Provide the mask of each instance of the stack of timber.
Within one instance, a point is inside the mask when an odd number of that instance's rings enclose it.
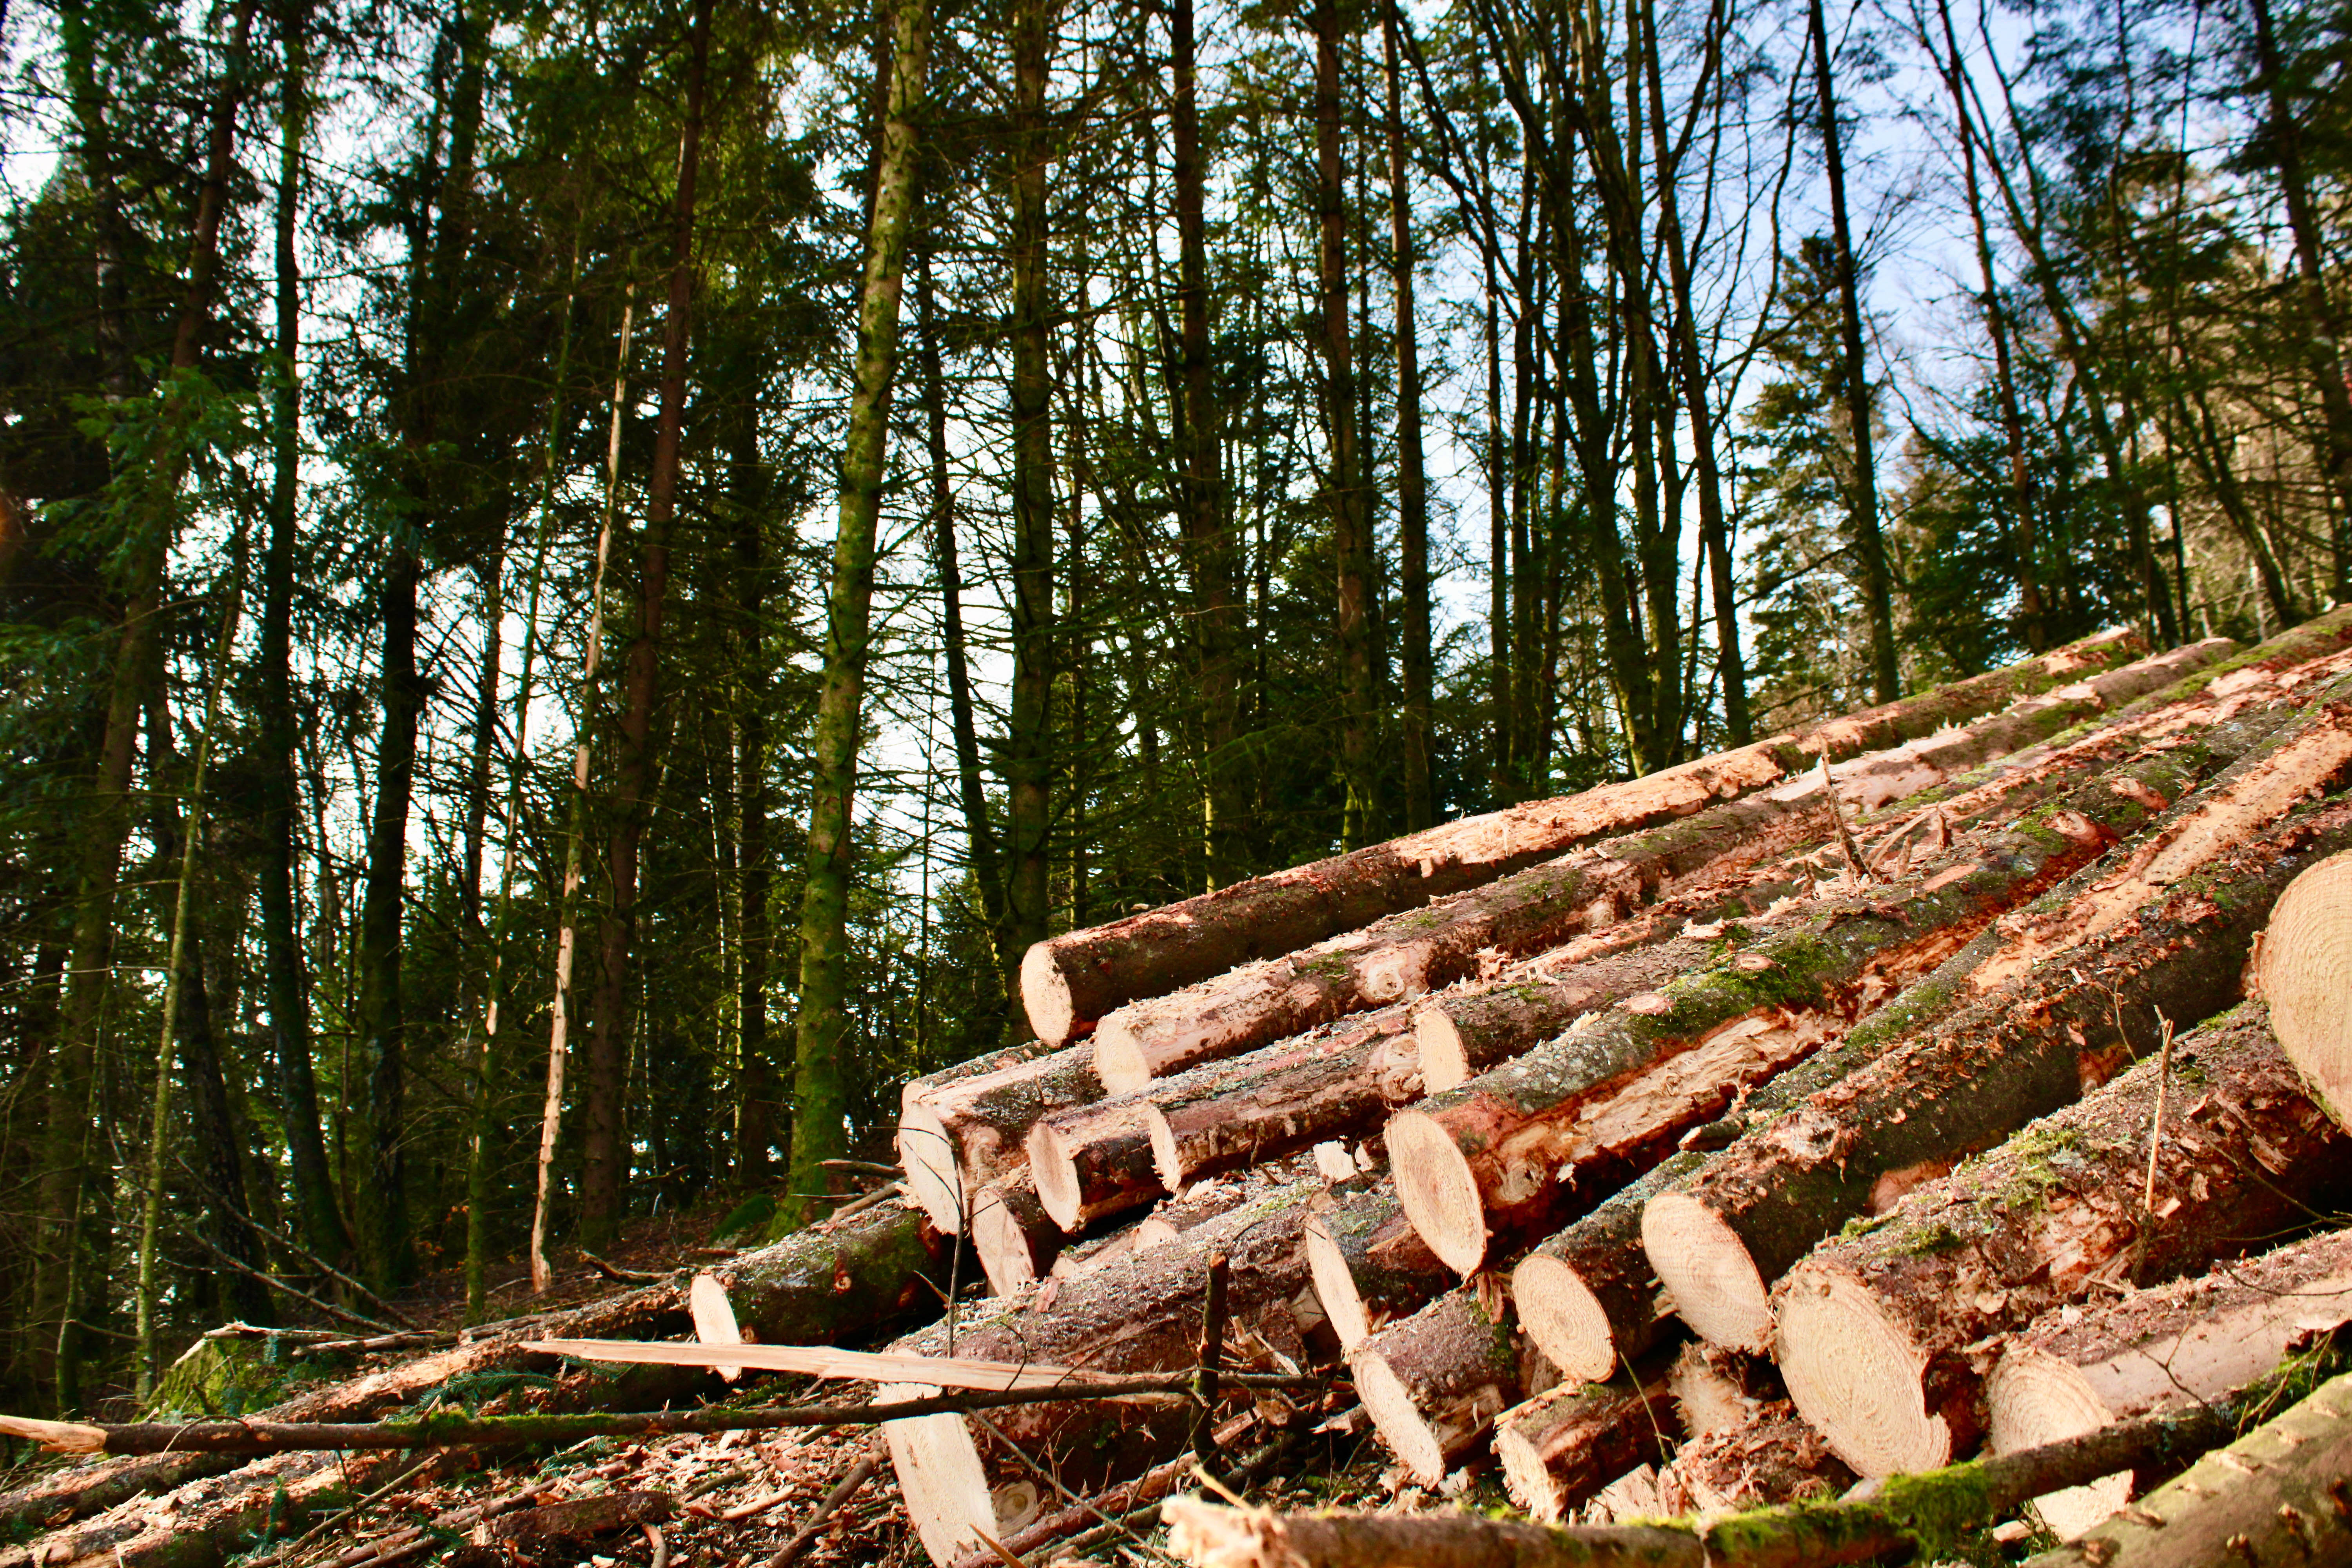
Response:
[[[2123,634],[1656,774],[1452,825],[1038,944],[1022,965],[1023,1004],[1038,1037],[908,1084],[898,1135],[907,1196],[734,1264],[722,1284],[749,1345],[645,1348],[508,1407],[649,1406],[693,1392],[721,1363],[871,1380],[882,1402],[1049,1384],[1045,1394],[888,1419],[879,1451],[932,1562],[1032,1561],[1121,1511],[1175,1521],[1174,1550],[1202,1562],[1522,1560],[1857,1563],[1920,1547],[1919,1521],[2031,1507],[2062,1537],[2093,1540],[2263,1398],[2258,1422],[2311,1390],[2280,1371],[2320,1331],[2352,1322],[2352,1235],[2326,1228],[2352,1185],[2352,611],[2337,611],[2247,651],[2216,641],[2153,653]],[[1224,1515],[1174,1498],[1195,1459],[1247,1489],[1246,1450],[1271,1455],[1318,1424],[1368,1422],[1402,1485],[1450,1489],[1488,1472],[1543,1531],[1486,1540],[1487,1521]],[[687,1329],[682,1279],[545,1336],[646,1341]],[[462,1370],[538,1367],[517,1337],[409,1382],[419,1392]],[[88,1483],[90,1510],[217,1456]],[[793,1355],[783,1346],[877,1345],[886,1359]],[[1620,1527],[1613,1520],[1684,1512],[1697,1525]],[[62,1542],[78,1558],[118,1544],[95,1535]],[[1097,1397],[1106,1378],[1156,1382]]]

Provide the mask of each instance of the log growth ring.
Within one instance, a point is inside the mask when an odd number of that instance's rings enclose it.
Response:
[[[1695,1332],[1713,1344],[1754,1354],[1768,1354],[1772,1347],[1773,1322],[1766,1286],[1738,1234],[1696,1197],[1684,1193],[1664,1193],[1650,1200],[1642,1212],[1641,1228],[1643,1248],[1677,1315]]]
[[[2325,860],[2298,875],[2279,898],[2260,952],[2260,988],[2269,1004],[2272,1027],[2283,1049],[2337,1123],[2352,1128],[2352,851]]]
[[[1342,1248],[1332,1237],[1325,1218],[1318,1215],[1307,1221],[1303,1244],[1316,1296],[1344,1352],[1351,1352],[1371,1334],[1373,1328]]]
[[[1458,1027],[1440,1006],[1424,1006],[1416,1014],[1412,1029],[1425,1092],[1433,1095],[1460,1086],[1472,1076]]]
[[[1415,1479],[1426,1486],[1437,1486],[1446,1474],[1446,1458],[1441,1441],[1422,1415],[1408,1386],[1382,1356],[1369,1349],[1352,1354],[1349,1360],[1360,1402],[1383,1440]]]
[[[1927,1410],[1922,1378],[1926,1359],[1874,1292],[1849,1274],[1799,1266],[1781,1289],[1778,1318],[1780,1367],[1798,1412],[1822,1434],[1833,1452],[1864,1478],[1929,1471],[1951,1462],[1953,1443],[1947,1420]]]
[[[1055,1047],[1066,1045],[1077,1031],[1071,985],[1061,971],[1049,940],[1033,943],[1023,958],[1018,977],[1022,1005],[1032,1028],[1040,1040]]]
[[[1466,1279],[1479,1268],[1486,1257],[1487,1236],[1483,1198],[1469,1163],[1443,1125],[1424,1112],[1409,1109],[1392,1117],[1387,1126],[1385,1139],[1400,1204],[1425,1244],[1438,1258]]]
[[[1569,1382],[1595,1382],[1608,1379],[1617,1368],[1617,1353],[1612,1328],[1605,1309],[1574,1268],[1561,1260],[1536,1254],[1522,1260],[1512,1274],[1512,1300],[1524,1331]]]
[[[909,1193],[937,1229],[949,1236],[961,1235],[964,1200],[954,1144],[936,1111],[925,1101],[917,1098],[903,1106],[896,1140],[900,1163],[907,1175]]]
[[[2006,1352],[1988,1382],[1988,1451],[1996,1457],[2081,1436],[2107,1426],[2113,1415],[2082,1372],[2065,1360],[2025,1345]],[[2032,1505],[2047,1527],[2062,1541],[2074,1541],[2107,1519],[2129,1500],[2132,1478],[2127,1471],[2037,1498]]]

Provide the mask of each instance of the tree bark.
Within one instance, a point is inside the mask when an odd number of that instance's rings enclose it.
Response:
[[[1318,1300],[1344,1351],[1352,1352],[1389,1322],[1417,1311],[1455,1282],[1454,1275],[1423,1243],[1395,1198],[1392,1182],[1383,1179],[1363,1191],[1334,1193],[1332,1204],[1306,1221],[1304,1250]]]
[[[1569,1379],[1502,1413],[1495,1426],[1494,1446],[1510,1497],[1537,1519],[1557,1523],[1577,1504],[1611,1479],[1641,1464],[1663,1462],[1669,1455],[1678,1419],[1665,1375],[1667,1355],[1661,1353],[1626,1363],[1622,1370],[1599,1380]]]
[[[1174,1186],[1161,1179],[1154,1159],[1152,1131],[1139,1105],[1122,1100],[1061,1111],[1039,1120],[1026,1136],[1027,1163],[1045,1210],[1066,1232],[1078,1232],[1107,1217],[1147,1205]]]
[[[648,481],[636,623],[625,659],[614,800],[615,817],[606,859],[611,898],[600,929],[600,961],[581,1097],[583,1118],[580,1225],[583,1242],[602,1247],[617,1233],[628,1157],[625,1110],[631,959],[635,932],[639,858],[656,787],[654,712],[659,695],[659,668],[693,325],[697,181],[701,153],[712,0],[696,0],[692,14],[671,229],[671,249],[656,442]]]
[[[972,1198],[970,1239],[994,1295],[1008,1296],[1046,1276],[1063,1251],[1065,1232],[1042,1205],[1032,1173],[1024,1169],[982,1185]]]
[[[2289,809],[2301,795],[2331,788],[2352,764],[2352,719],[2339,681],[2315,694],[2300,718],[2153,825],[2122,863],[2095,867],[2017,919],[2005,922],[1931,984],[1961,1003],[1938,1026],[1813,1093],[1769,1127],[1758,1127],[1714,1159],[1686,1188],[1654,1199],[1643,1215],[1644,1247],[1687,1323],[1714,1342],[1758,1352],[1772,1339],[1765,1289],[1851,1215],[1884,1206],[1910,1184],[2074,1100],[2158,1045],[2157,1019],[2202,1020],[2238,999],[2240,964],[2280,891],[2302,867],[2352,842],[2352,800],[2331,798],[2310,809]]]
[[[2296,1226],[2314,1206],[2338,1202],[2352,1145],[2304,1094],[2256,1005],[2218,1020],[1906,1199],[1876,1227],[1818,1246],[1775,1289],[1778,1355],[1798,1409],[1859,1474],[1880,1475],[1938,1468],[1964,1451],[1984,1426],[1983,1371],[1971,1348],[2112,1279],[2135,1286],[2196,1270]]]
[[[792,1140],[791,1190],[811,1194],[827,1189],[824,1161],[845,1152],[843,1054],[850,1024],[844,1009],[847,979],[847,905],[854,862],[851,812],[861,739],[880,494],[887,469],[889,400],[895,372],[903,262],[912,206],[918,142],[914,116],[924,97],[930,30],[929,0],[898,0],[891,11],[895,45],[861,303],[856,376],[841,471],[842,490],[821,686],[812,751],[813,786],[802,919],[795,1118]]]
[[[1042,1118],[1070,1108],[1091,1105],[1104,1098],[1088,1045],[1051,1053],[1034,1043],[1003,1050],[905,1087],[897,1144],[912,1195],[942,1231],[961,1235],[964,1205],[988,1182],[1008,1176],[1026,1165],[1028,1133]]]
[[[1034,1029],[1048,1044],[1066,1043],[1123,1004],[1160,995],[1254,960],[1288,952],[1549,859],[1599,838],[1658,825],[1714,804],[1785,784],[1823,754],[1836,762],[1923,737],[2136,658],[2144,650],[2128,633],[2105,633],[2000,670],[1624,784],[1472,817],[1396,840],[1244,882],[1125,920],[1059,936],[1031,949],[1023,961],[1020,990]]]
[[[1384,76],[1397,385],[1397,508],[1403,618],[1401,632],[1402,693],[1399,742],[1402,750],[1406,830],[1420,831],[1436,823],[1433,735],[1433,658],[1432,654],[1427,489],[1423,451],[1421,374],[1418,361],[1415,275],[1417,260],[1407,167],[1399,62],[1398,21],[1391,5],[1381,16]]]
[[[1423,1486],[1435,1487],[1489,1430],[1499,1414],[1559,1380],[1559,1373],[1507,1325],[1492,1315],[1475,1290],[1458,1289],[1438,1297],[1412,1315],[1376,1331],[1349,1354],[1360,1397],[1384,1444]]]
[[[1512,1270],[1511,1295],[1524,1332],[1569,1381],[1598,1382],[1650,1351],[1670,1333],[1670,1320],[1661,1307],[1657,1279],[1640,1247],[1640,1215],[1649,1198],[1696,1171],[1705,1157],[1696,1151],[1674,1154],[1581,1219],[1531,1250]]]
[[[2074,1438],[2116,1425],[2213,1402],[2282,1365],[2313,1331],[2352,1317],[2352,1233],[2334,1231],[2207,1274],[2103,1302],[2053,1310],[2005,1342],[1987,1385],[1988,1451],[2003,1456]],[[2126,1469],[2037,1498],[2034,1510],[2061,1540],[2074,1540],[2121,1508],[2134,1490],[2134,1476]]]

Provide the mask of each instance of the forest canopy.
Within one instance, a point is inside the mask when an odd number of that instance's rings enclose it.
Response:
[[[697,1208],[742,1236],[830,1212],[851,1159],[886,1158],[904,1081],[1029,1037],[1014,975],[1037,941],[1464,816],[1632,777],[2124,626],[2155,647],[2269,634],[2352,596],[2352,403],[2345,370],[2348,16],[2339,5],[1771,0],[1255,5],[640,0],[556,6],[497,0],[38,0],[0,11],[6,173],[0,222],[0,1407],[76,1411],[137,1391],[203,1327],[331,1310],[362,1317],[431,1276],[496,1318],[635,1217]]]

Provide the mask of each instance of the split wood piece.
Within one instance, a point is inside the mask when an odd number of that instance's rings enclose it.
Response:
[[[1150,1205],[1179,1184],[1164,1183],[1154,1159],[1152,1128],[1142,1104],[1123,1100],[1058,1112],[1036,1121],[1027,1136],[1027,1163],[1044,1210],[1067,1233],[1080,1232],[1104,1218]]]
[[[1558,1382],[1559,1374],[1531,1344],[1492,1314],[1475,1290],[1460,1288],[1371,1335],[1349,1355],[1359,1394],[1384,1444],[1421,1485],[1434,1487],[1483,1438],[1499,1413]]]
[[[1610,1479],[1640,1464],[1663,1462],[1673,1451],[1679,1429],[1666,1375],[1667,1353],[1648,1355],[1603,1381],[1562,1383],[1502,1413],[1495,1421],[1494,1447],[1510,1498],[1536,1518],[1556,1522]]]
[[[1296,1361],[1301,1349],[1290,1306],[1307,1284],[1299,1244],[1307,1202],[1320,1184],[1306,1182],[1274,1189],[1159,1247],[1118,1257],[1074,1279],[1049,1282],[959,1314],[954,1341],[957,1355],[1010,1363],[1049,1362],[1110,1374],[1168,1372],[1194,1365],[1208,1259],[1220,1251],[1229,1258],[1227,1301],[1230,1322],[1284,1348]],[[947,1564],[982,1545],[981,1531],[1000,1540],[1028,1523],[1047,1501],[1022,1455],[1082,1494],[1141,1473],[1186,1447],[1193,1422],[1189,1403],[1170,1400],[1139,1404],[1042,1404],[988,1413],[984,1418],[948,1415],[886,1424],[894,1468],[918,1533],[935,1563]],[[947,1330],[941,1323],[892,1347],[898,1352],[938,1357],[946,1352]]]
[[[1421,1098],[1422,1085],[1410,1014],[1402,1005],[1319,1028],[1301,1037],[1153,1081],[1134,1098],[1150,1129],[1157,1173],[1171,1191],[1201,1177],[1244,1168],[1334,1139],[1357,1138],[1377,1128],[1389,1110]]]
[[[2258,993],[2267,1001],[2277,1038],[2311,1089],[2339,1122],[2352,1126],[2352,854],[2337,855],[2301,873],[2281,896],[2254,963]]]
[[[1640,1215],[1650,1197],[1698,1169],[1705,1156],[1696,1152],[1677,1153],[1604,1202],[1599,1208],[1533,1249],[1512,1270],[1511,1294],[1522,1329],[1569,1381],[1601,1381],[1661,1342],[1668,1321],[1659,1299],[1659,1285],[1640,1244]]]
[[[1985,922],[2086,865],[2116,838],[2129,836],[2233,749],[2252,742],[2252,725],[2219,730],[2104,773],[2007,827],[1968,835],[1929,863],[1888,884],[1808,901],[1733,959],[1688,937],[1689,973],[1665,988],[1597,1014],[1517,1060],[1396,1115],[1386,1134],[1402,1200],[1434,1251],[1466,1275],[1496,1246],[1507,1246],[1557,1225],[1594,1163],[1640,1171],[1685,1131],[1721,1114],[1738,1094],[1846,1033],[1847,1019],[1891,991],[1910,990],[1863,1029],[1867,1047],[1846,1040],[1819,1081],[1833,1082],[1962,1000],[1962,991],[1941,973],[1911,985],[1925,971],[1962,962]]]
[[[2068,1306],[2047,1313],[2005,1343],[1988,1386],[1988,1449],[1998,1456],[2075,1437],[2114,1424],[2219,1398],[2284,1362],[2299,1341],[2352,1321],[2352,1232],[2337,1231],[2218,1268],[2211,1273],[2093,1306]],[[2035,1500],[2036,1510],[2061,1540],[2074,1540],[2127,1502],[2133,1478],[2125,1471]]]
[[[1065,1233],[1044,1208],[1029,1169],[979,1187],[971,1206],[970,1239],[994,1295],[1009,1295],[1049,1273],[1064,1249]]]
[[[2115,1470],[2163,1462],[2230,1442],[2244,1423],[2344,1367],[2347,1352],[2331,1344],[2315,1356],[2214,1401],[2113,1426],[2064,1442],[1924,1474],[1864,1482],[1838,1500],[1725,1516],[1611,1527],[1558,1527],[1490,1520],[1471,1514],[1286,1514],[1176,1498],[1163,1505],[1172,1553],[1202,1568],[1815,1568],[1919,1556],[1971,1528],[1989,1525],[2038,1495]],[[2092,1568],[2094,1557],[2074,1555],[2040,1568]],[[2126,1568],[2117,1556],[2098,1568]]]
[[[1383,1178],[1363,1190],[1335,1192],[1305,1224],[1304,1248],[1317,1296],[1344,1351],[1352,1352],[1388,1323],[1420,1310],[1455,1282],[1454,1273],[1430,1252],[1395,1198],[1392,1181]]]
[[[950,1235],[961,1234],[963,1213],[984,1184],[1012,1174],[1026,1162],[1025,1139],[1038,1120],[1068,1108],[1091,1104],[1105,1098],[1089,1045],[1039,1055],[1003,1051],[981,1061],[999,1063],[987,1071],[919,1080],[904,1090],[896,1143],[912,1195],[937,1226]]]
[[[812,1227],[732,1259],[713,1272],[727,1286],[740,1321],[767,1342],[814,1343],[884,1332],[922,1315],[936,1315],[948,1278],[949,1245],[918,1211],[887,1203],[841,1222]],[[685,1282],[674,1280],[519,1321],[509,1330],[302,1395],[253,1414],[253,1419],[294,1423],[366,1421],[393,1411],[454,1380],[544,1367],[524,1346],[533,1337],[646,1338],[690,1329]],[[121,1459],[41,1479],[0,1498],[0,1521],[35,1521],[93,1512],[148,1490],[169,1490],[236,1467],[237,1460],[221,1456],[164,1453]],[[636,1368],[566,1376],[555,1389],[532,1392],[533,1407],[546,1411],[656,1407],[706,1385],[702,1369]]]
[[[1729,1513],[1832,1499],[1844,1493],[1858,1478],[1831,1451],[1817,1431],[1797,1415],[1792,1404],[1784,1398],[1765,1403],[1744,1422],[1692,1436],[1661,1470],[1655,1483],[1660,1503],[1650,1517]]]
[[[1946,1016],[1936,1028],[1814,1094],[1773,1124],[1747,1132],[1684,1188],[1652,1199],[1643,1218],[1644,1248],[1686,1322],[1716,1343],[1760,1353],[1771,1343],[1768,1286],[1850,1217],[1890,1205],[1906,1187],[2078,1098],[2158,1044],[2158,1016],[2184,1022],[2210,1017],[2236,1001],[2243,957],[2280,891],[2304,866],[2352,842],[2352,800],[2336,797],[2292,810],[2305,796],[2333,785],[2352,762],[2352,714],[2323,703],[2177,807],[2119,861],[2095,867],[2019,919],[1995,927],[1990,950],[1952,984],[1957,992],[1991,990]]]
[[[2274,1568],[2352,1561],[2352,1506],[2347,1505],[2347,1476],[2352,1476],[2352,1373],[2329,1381],[2300,1403],[2197,1464],[2078,1540],[2031,1560],[2026,1568],[2200,1568],[2211,1563]]]
[[[2104,1283],[2128,1287],[2194,1272],[2294,1228],[2352,1187],[2352,1143],[2303,1090],[2256,1004],[2247,1004],[2175,1043],[2168,1082],[2161,1056],[2150,1057],[2075,1104],[2037,1121],[1997,1148],[1911,1193],[1879,1223],[1822,1244],[1791,1269],[1774,1293],[1779,1359],[1798,1408],[1860,1474],[1880,1475],[1935,1468],[1965,1453],[1983,1428],[1983,1342]]]
[[[1496,955],[1521,956],[1558,945],[1580,931],[1613,925],[1664,881],[1706,866],[1778,825],[1811,832],[1830,795],[1818,770],[1654,831],[1612,839],[1423,909],[1408,910],[1316,946],[1252,964],[1170,994],[1128,1005],[1103,1017],[1096,1032],[1097,1063],[1107,1089],[1118,1094],[1206,1060],[1229,1057],[1354,1012],[1410,998],[1489,970]],[[1875,805],[1907,795],[2170,680],[2235,646],[2219,639],[2147,660],[2015,705],[1992,718],[1846,762],[1837,769],[1832,787],[1839,801]]]
[[[1688,815],[1705,806],[1786,782],[1823,755],[1836,761],[1899,743],[1997,710],[2020,698],[2112,668],[2140,654],[2146,646],[2128,631],[2101,633],[2040,658],[1622,784],[1474,817],[1288,870],[1235,883],[1193,899],[1040,942],[1024,954],[1020,975],[1021,1000],[1040,1039],[1065,1044],[1122,1005],[1162,994],[1248,963],[1286,953],[1558,856],[1582,844]]]
[[[1748,1425],[1766,1405],[1787,1399],[1781,1378],[1770,1363],[1694,1340],[1685,1342],[1667,1371],[1667,1382],[1684,1432],[1695,1439]]]
[[[689,1284],[688,1303],[697,1340],[705,1345],[737,1344],[745,1342],[724,1286],[711,1273],[697,1274]],[[720,1363],[711,1366],[723,1381],[732,1384],[739,1380],[744,1369],[740,1363]]]

